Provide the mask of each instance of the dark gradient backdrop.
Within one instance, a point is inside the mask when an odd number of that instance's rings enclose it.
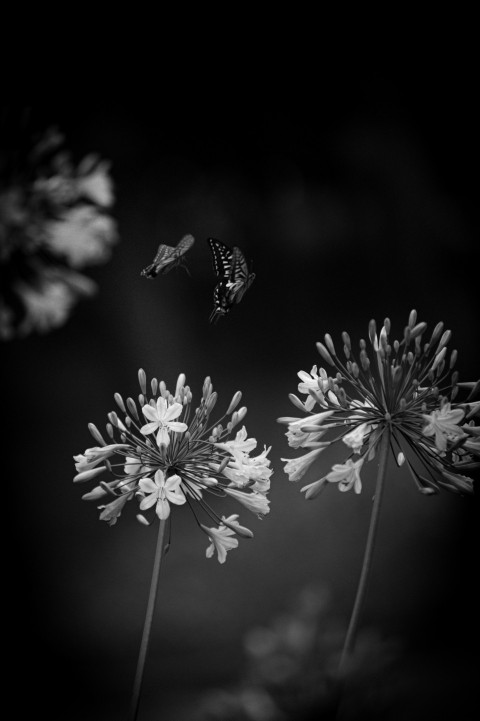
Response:
[[[97,297],[78,306],[68,324],[49,335],[2,344],[3,453],[9,471],[3,474],[6,522],[4,593],[10,604],[3,618],[8,643],[5,655],[19,715],[71,721],[115,721],[126,717],[154,556],[155,530],[138,525],[129,506],[115,528],[99,522],[96,506],[79,500],[86,487],[73,485],[73,455],[94,444],[87,430],[88,421],[103,427],[115,393],[136,396],[138,367],[172,385],[183,371],[197,398],[205,375],[210,375],[224,407],[239,388],[248,408],[246,427],[260,444],[272,445],[271,513],[262,522],[242,511],[241,519],[256,533],[253,542],[242,541],[223,566],[204,558],[206,543],[186,508],[174,508],[173,543],[164,565],[145,682],[141,721],[182,721],[190,718],[191,705],[202,692],[234,682],[243,665],[242,639],[247,630],[282,612],[300,589],[313,580],[330,589],[335,617],[346,624],[352,605],[367,531],[375,470],[365,471],[363,495],[340,494],[334,486],[310,504],[286,478],[279,458],[295,456],[275,418],[293,413],[286,394],[296,391],[297,371],[321,362],[314,345],[327,331],[338,341],[344,328],[355,340],[366,335],[369,318],[391,318],[395,335],[400,335],[413,307],[431,328],[441,319],[452,329],[462,380],[478,378],[478,123],[468,76],[426,72],[417,76],[360,75],[305,95],[286,92],[260,104],[246,93],[226,101],[213,91],[196,98],[162,95],[154,101],[106,92],[103,102],[90,104],[72,94],[32,107],[39,123],[58,123],[77,159],[94,150],[111,161],[117,196],[114,212],[121,237],[110,262],[88,273],[100,283]],[[429,499],[418,494],[406,473],[390,475],[363,622],[404,643],[405,708],[399,719],[462,714],[475,697],[478,674],[478,500],[445,493]],[[240,305],[215,326],[208,325],[214,279],[206,238],[212,236],[244,248],[258,277]],[[197,241],[188,258],[191,277],[179,269],[150,282],[139,276],[160,243],[175,244],[184,233],[192,233]]]

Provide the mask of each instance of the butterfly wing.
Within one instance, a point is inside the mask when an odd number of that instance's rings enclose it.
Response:
[[[239,303],[255,278],[255,273],[250,272],[247,262],[243,253],[236,245],[233,249],[232,266],[229,281],[229,290],[231,303]]]
[[[185,235],[179,242],[175,248],[164,244],[160,244],[152,263],[141,271],[141,275],[148,278],[153,278],[160,274],[165,274],[174,267],[182,263],[182,256],[192,247],[194,240],[193,235]]]
[[[160,273],[165,271],[162,270],[172,262],[172,253],[174,252],[174,248],[164,244],[160,244],[156,254],[151,264],[146,267],[141,271],[141,275],[148,278],[155,278]]]
[[[228,283],[231,275],[233,254],[232,250],[225,243],[213,238],[208,238],[208,243],[211,251],[214,270],[218,279],[217,285],[215,286],[213,295],[214,307],[210,316],[210,322],[216,323],[219,318],[229,312],[231,305],[229,294]]]
[[[211,250],[214,269],[217,276],[220,280],[228,280],[231,272],[233,252],[227,245],[220,241],[213,238],[208,238],[208,243]]]
[[[194,237],[188,233],[187,235],[183,236],[179,242],[174,250],[174,258],[179,259],[193,246],[194,242]]]

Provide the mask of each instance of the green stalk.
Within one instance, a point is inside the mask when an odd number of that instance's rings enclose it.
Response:
[[[384,484],[386,475],[390,438],[390,429],[387,425],[381,439],[379,453],[379,464],[373,506],[361,573],[354,605],[345,640],[339,666],[340,677],[349,657],[354,649],[361,611],[366,593],[372,559]]]
[[[150,589],[141,642],[132,694],[129,718],[129,721],[135,721],[137,720],[144,669],[149,642],[153,616],[157,593],[160,569],[163,553],[163,549],[166,521],[161,519],[159,525]]]

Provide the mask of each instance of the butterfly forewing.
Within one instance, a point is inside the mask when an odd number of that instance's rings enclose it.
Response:
[[[176,247],[169,246],[165,244],[160,244],[152,263],[141,271],[141,275],[148,278],[153,278],[160,274],[165,274],[174,267],[183,264],[183,260],[182,256],[191,248],[194,242],[194,237],[190,234],[183,236]]]
[[[222,280],[227,280],[230,276],[233,252],[227,245],[220,241],[213,238],[209,238],[208,241],[212,254],[214,269],[218,278]]]

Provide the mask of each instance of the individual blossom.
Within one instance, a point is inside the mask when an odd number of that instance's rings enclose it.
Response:
[[[150,421],[140,428],[140,432],[146,435],[157,431],[156,442],[159,447],[163,445],[168,446],[170,442],[170,431],[181,432],[187,431],[188,427],[185,423],[173,421],[182,413],[183,408],[181,403],[176,402],[170,403],[164,397],[158,396],[155,406],[145,405],[142,410],[143,414]]]
[[[347,491],[353,488],[358,495],[361,492],[362,486],[360,475],[360,470],[364,461],[364,457],[355,462],[348,458],[344,464],[334,464],[330,472],[322,478],[315,482],[307,485],[301,490],[306,492],[306,498],[310,499],[316,496],[324,487],[326,483],[338,483],[338,487],[340,491]]]
[[[64,324],[80,299],[93,296],[97,289],[96,283],[82,272],[85,267],[107,261],[118,238],[116,223],[110,212],[115,198],[109,163],[91,152],[77,164],[64,146],[64,136],[54,127],[40,134],[31,133],[28,124],[8,115],[0,134],[0,254],[0,339],[5,340],[26,336],[33,332],[46,333]]]
[[[249,455],[258,443],[255,438],[248,439],[245,426],[231,438],[235,427],[243,421],[247,408],[238,408],[242,393],[235,393],[225,415],[213,423],[210,417],[217,400],[210,378],[205,379],[199,404],[195,410],[192,405],[193,397],[184,374],[180,374],[173,395],[167,388],[165,383],[154,378],[148,386],[145,372],[141,369],[138,374],[141,391],[137,401],[130,397],[125,400],[117,392],[114,397],[120,412],[110,411],[106,428],[108,442],[94,424],[88,425],[97,445],[74,457],[76,471],[75,482],[98,481],[102,473],[108,478],[82,497],[86,500],[102,501],[100,519],[114,526],[128,502],[137,499],[139,506],[138,521],[149,526],[148,513],[164,522],[184,505],[190,508],[200,529],[208,536],[210,542],[206,554],[210,559],[216,551],[220,564],[225,561],[227,551],[238,546],[238,537],[250,538],[254,534],[238,522],[238,515],[219,515],[210,503],[215,497],[228,498],[238,502],[260,518],[269,512],[268,490],[271,471],[267,448],[255,457]]]
[[[211,558],[216,551],[219,563],[224,563],[226,559],[228,551],[238,547],[238,539],[234,537],[235,535],[234,527],[239,525],[237,522],[238,514],[233,514],[227,518],[222,517],[222,522],[218,528],[202,526],[203,529],[209,537],[211,542],[206,551],[206,557]],[[229,524],[225,525],[224,521]]]
[[[224,443],[216,444],[218,448],[229,451],[232,457],[227,467],[225,468],[224,473],[234,486],[241,488],[250,487],[252,491],[258,491],[263,495],[270,489],[270,477],[273,471],[270,467],[270,461],[267,457],[272,447],[266,448],[257,456],[250,457],[250,452],[256,447],[257,443],[255,439],[247,439],[247,433],[244,426],[237,434],[235,440]]]
[[[172,475],[167,478],[160,468],[155,473],[153,480],[150,476],[140,479],[138,483],[139,487],[138,495],[144,496],[140,504],[140,509],[144,510],[156,505],[156,515],[161,519],[167,519],[170,514],[170,504],[182,505],[186,502],[186,498],[181,488],[181,478],[177,475]]]
[[[425,336],[427,323],[417,321],[417,311],[412,311],[400,340],[390,340],[391,323],[387,317],[378,335],[375,320],[369,321],[368,340],[360,339],[358,356],[354,352],[348,333],[342,333],[344,361],[337,354],[331,336],[326,334],[324,343],[316,343],[322,359],[334,370],[313,367],[310,374],[300,370],[298,392],[309,394],[305,402],[293,394],[289,397],[297,409],[303,411],[303,417],[282,417],[277,420],[287,425],[287,438],[290,446],[306,451],[295,459],[285,459],[285,470],[291,481],[299,481],[303,477],[323,450],[334,443],[346,450],[343,462],[337,463],[317,480],[302,487],[307,499],[314,498],[329,483],[337,483],[340,490],[351,490],[360,493],[362,486],[360,475],[363,464],[376,458],[382,439],[393,453],[397,464],[407,467],[421,493],[431,494],[443,489],[464,494],[473,493],[473,479],[469,472],[478,467],[478,440],[480,429],[475,425],[480,403],[474,400],[480,386],[479,382],[458,382],[458,372],[453,370],[457,360],[457,351],[453,350],[447,360],[447,347],[452,332],[443,330],[443,323],[438,323],[429,337]],[[469,393],[463,401],[458,399],[460,390]]]

